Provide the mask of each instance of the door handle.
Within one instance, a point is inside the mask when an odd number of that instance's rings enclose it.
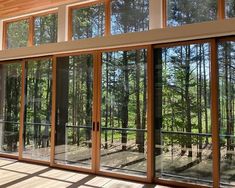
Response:
[[[92,127],[93,131],[95,131],[95,122],[93,122],[93,126]]]
[[[97,121],[97,131],[100,131],[99,121],[98,123]]]

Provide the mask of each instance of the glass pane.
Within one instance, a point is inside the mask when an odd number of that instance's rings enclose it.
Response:
[[[136,32],[145,31],[149,29],[149,0],[111,0],[111,34],[116,35],[114,34],[119,34],[131,32]]]
[[[34,20],[34,44],[37,45],[48,43],[53,43],[57,42],[57,27],[58,15],[56,14],[48,14],[50,15],[35,17]]]
[[[210,95],[210,44],[194,44],[186,46],[180,46],[168,48],[155,49],[155,77],[154,79],[155,89],[155,164],[156,176],[165,179],[184,181],[198,184],[201,183],[211,184],[212,178],[212,151],[211,118]]]
[[[20,114],[20,109],[21,87],[21,75],[22,71],[21,68],[21,64],[17,62],[13,64],[0,64],[0,153],[5,153],[9,154],[18,155],[19,139]]]
[[[146,114],[146,66],[147,50],[143,48],[142,50],[122,51],[103,53],[102,66],[102,92],[101,141],[101,170],[106,170],[114,172],[118,172],[135,175],[146,175],[146,147],[147,149],[146,140],[147,135]]]
[[[225,0],[225,5],[226,13],[225,11],[226,15],[226,18],[230,18],[235,17],[235,0]]]
[[[56,115],[57,123],[56,125],[55,160],[56,163],[91,168],[92,146],[92,108],[93,100],[92,102],[93,94],[93,55],[80,55],[78,56],[74,56],[57,58],[57,102],[56,106],[57,116]]]
[[[19,20],[21,21],[12,22],[8,24],[7,25],[7,44],[7,48],[12,48],[27,47],[28,43],[29,31],[29,21],[27,20]]]
[[[25,107],[23,141],[24,146],[23,157],[28,158],[39,160],[44,160],[49,161],[50,157],[50,142],[51,120],[51,115],[52,93],[52,60],[50,59],[35,60],[31,59],[26,64],[26,78],[25,82],[26,87],[25,94]]]
[[[189,0],[168,0],[167,7],[167,25],[170,26],[178,26],[188,24],[197,23],[207,21],[212,21],[217,19],[217,1],[213,0],[193,0],[195,1]]]
[[[99,37],[104,35],[105,23],[104,4],[96,4],[98,5],[94,5],[87,7],[72,10],[72,39],[75,40],[87,38]]]
[[[219,102],[220,134],[220,163],[221,181],[223,184],[227,184],[231,186],[235,186],[235,170],[234,172],[235,166],[235,131],[234,133],[235,121],[235,81],[234,77],[235,73],[235,42],[225,42],[219,44],[218,48],[219,76]]]

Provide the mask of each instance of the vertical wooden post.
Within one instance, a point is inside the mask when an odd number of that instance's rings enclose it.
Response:
[[[94,86],[95,84],[94,90],[95,88],[94,93],[96,96],[95,100],[96,105],[94,110],[96,114],[96,131],[97,129],[97,121],[99,124],[99,130],[95,132],[96,136],[95,137],[96,141],[96,145],[94,145],[95,155],[94,159],[95,163],[94,165],[95,171],[96,173],[100,171],[100,154],[101,136],[101,97],[101,91],[102,73],[102,53],[98,51],[95,54],[96,58],[94,64],[95,70],[94,68],[95,73]]]
[[[72,17],[72,13],[73,9],[71,6],[68,10],[68,25],[67,23],[68,27],[68,41],[71,41],[72,39],[73,32]]]
[[[52,167],[54,163],[55,147],[55,134],[56,118],[56,58],[54,55],[52,58],[52,103],[51,120],[51,145],[50,160],[50,164]]]
[[[20,121],[19,138],[19,160],[22,160],[23,150],[24,147],[23,142],[23,138],[24,120],[25,104],[25,78],[26,80],[25,71],[25,66],[26,62],[24,61],[23,60],[21,64],[22,66],[22,70],[21,85],[22,83],[21,90],[21,98],[20,115]]]
[[[97,119],[96,114],[97,116],[97,70],[98,66],[97,59],[97,53],[93,53],[93,97],[92,116],[92,134],[91,132],[92,140],[92,165],[91,169],[94,173],[96,172],[96,168],[97,164],[96,165],[97,152],[98,148],[97,147],[97,136],[96,132],[93,127],[94,126],[95,126]]]
[[[7,22],[3,22],[3,27],[2,42],[2,48],[3,50],[8,48],[7,39],[7,33],[8,23]]]
[[[212,140],[213,168],[213,186],[214,188],[218,188],[220,184],[220,153],[219,134],[219,119],[218,115],[219,111],[218,106],[219,97],[218,88],[218,71],[217,52],[217,43],[215,38],[211,42],[211,116],[212,136]]]
[[[154,101],[153,97],[154,87],[154,77],[153,73],[154,68],[153,63],[153,50],[152,46],[149,46],[147,49],[147,180],[148,182],[152,182],[154,178],[154,166],[155,168],[154,159],[154,125],[153,121],[154,117]]]
[[[220,21],[220,19],[225,19],[225,0],[218,0],[218,8],[217,12],[218,10],[217,17]]]
[[[162,26],[163,28],[167,27],[167,0],[162,0],[162,17],[163,21],[162,22]]]

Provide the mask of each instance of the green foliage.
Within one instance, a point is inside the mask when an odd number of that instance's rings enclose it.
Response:
[[[87,7],[78,9],[74,9],[72,12],[72,34],[73,34],[72,38],[75,40],[87,38],[91,38],[101,36],[105,35],[104,34],[105,17],[104,10],[104,4],[98,4],[91,6]]]
[[[29,21],[27,20],[19,20],[21,21],[12,22],[8,24],[7,31],[7,48],[13,48],[26,47],[28,45],[29,29]]]
[[[0,65],[0,84],[1,82],[0,93],[1,98],[0,101],[0,111],[1,127],[0,125],[1,130],[0,130],[3,137],[1,139],[1,144],[0,148],[1,152],[5,152],[9,153],[18,151],[17,144],[19,137],[20,107],[21,85],[21,66],[22,65],[17,62],[10,64],[4,64]]]
[[[34,44],[37,45],[48,43],[53,43],[57,42],[57,37],[58,23],[57,25],[58,19],[58,15],[56,14],[48,14],[50,15],[35,17],[34,20]]]
[[[193,0],[195,1],[187,0],[167,0],[168,4],[167,6],[168,10],[168,14],[167,25],[170,26],[177,26],[186,24],[197,23],[207,21],[216,20],[217,16],[217,1],[213,0]]]
[[[149,0],[112,0],[111,3],[112,12],[111,19],[111,33],[114,34],[120,34],[130,32],[136,32],[148,30],[149,26]]]
[[[235,0],[225,0],[225,5],[226,13],[226,17],[230,18],[235,17]]]

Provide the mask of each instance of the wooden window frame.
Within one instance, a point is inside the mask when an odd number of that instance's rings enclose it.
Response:
[[[20,134],[19,157],[5,154],[0,154],[1,157],[13,158],[22,161],[38,164],[43,164],[59,168],[84,172],[93,173],[100,175],[142,182],[157,183],[163,185],[185,187],[200,187],[205,188],[210,186],[202,185],[196,185],[192,183],[181,182],[176,180],[168,180],[155,177],[154,162],[154,150],[153,131],[154,127],[153,116],[153,102],[154,98],[153,93],[154,88],[153,87],[153,48],[158,48],[171,47],[181,45],[204,43],[208,43],[212,46],[210,47],[211,55],[211,99],[212,103],[211,110],[212,115],[211,119],[213,124],[212,129],[212,139],[213,145],[212,149],[213,165],[213,174],[212,179],[213,183],[213,187],[220,187],[220,174],[219,167],[220,163],[219,158],[219,137],[218,104],[218,74],[217,51],[218,43],[226,41],[235,41],[235,36],[219,37],[204,39],[182,41],[171,43],[166,43],[154,45],[141,45],[129,47],[121,47],[98,50],[88,50],[83,52],[59,54],[51,56],[53,63],[53,68],[52,73],[54,79],[56,77],[56,57],[61,57],[70,55],[93,54],[95,63],[94,72],[100,83],[101,76],[101,56],[102,52],[108,52],[120,50],[129,50],[147,48],[149,51],[147,66],[148,78],[148,103],[150,104],[147,111],[148,141],[148,151],[147,166],[147,178],[139,178],[135,176],[113,173],[112,174],[107,172],[99,171],[99,159],[95,159],[93,166],[94,171],[70,166],[59,165],[54,163],[55,131],[55,127],[56,119],[55,121],[56,89],[56,80],[53,79],[52,88],[52,116],[51,125],[52,123],[51,132],[51,157],[49,162],[39,161],[40,160],[24,159],[20,153],[23,149],[22,140],[22,136],[23,126],[20,127]],[[26,58],[22,60],[17,59],[22,65],[22,87],[21,89],[24,93],[24,78],[25,74],[24,65],[27,60],[36,58]],[[24,96],[23,94],[21,99],[20,124],[24,123],[23,117],[24,113],[23,109],[24,103]],[[100,84],[98,81],[94,85],[96,91],[100,93]],[[96,99],[96,108],[100,108],[100,101]],[[93,117],[98,121],[100,115],[93,114]],[[5,61],[1,64],[10,63],[13,61]],[[99,148],[99,143],[96,143],[95,149]],[[41,59],[48,56],[44,56],[38,59]],[[102,94],[98,93],[97,98]],[[96,152],[95,155],[97,156],[100,154]],[[100,135],[95,135],[96,139]]]
[[[211,182],[212,180],[212,186],[215,188],[219,188],[220,186],[220,159],[219,133],[218,100],[218,69],[217,54],[218,52],[217,47],[218,41],[216,40],[220,37],[216,37],[214,38],[204,39],[192,40],[177,42],[173,42],[154,45],[153,48],[168,48],[179,46],[195,44],[199,44],[206,43],[210,44],[210,48],[209,49],[211,53],[210,52],[211,81],[211,87],[210,91],[211,101],[211,121],[212,146],[212,177]],[[186,187],[190,187],[205,188],[210,186],[202,185],[195,185],[194,183],[190,182],[186,183],[182,181],[178,180],[172,180],[164,179],[154,176],[155,178],[154,182],[168,186]],[[229,40],[229,38],[228,38],[224,40]]]
[[[3,24],[3,44],[2,48],[3,50],[7,49],[11,49],[12,48],[8,48],[7,39],[8,41],[7,33],[9,24],[16,22],[25,20],[28,21],[29,26],[28,31],[28,35],[29,33],[28,39],[27,46],[30,46],[30,37],[31,39],[30,34],[31,36],[30,31],[31,30],[30,27],[31,23],[30,22],[30,17],[28,16],[26,17],[16,19],[12,19],[8,21],[4,21]]]
[[[225,1],[227,0],[217,0],[217,19],[213,20],[215,21],[217,20],[221,20],[225,19]],[[163,28],[168,27],[167,24],[168,14],[167,16],[168,9],[168,5],[167,1],[169,0],[162,0],[163,5],[162,8],[162,12],[163,16],[162,14],[163,20]]]
[[[68,9],[68,41],[72,41],[73,33],[73,20],[72,14],[73,10],[77,10],[83,8],[87,8],[93,5],[102,4],[104,4],[105,10],[104,9],[105,19],[105,23],[104,25],[105,29],[104,36],[111,34],[110,33],[110,11],[111,13],[110,6],[110,0],[94,0],[96,1],[88,2],[84,2],[77,5],[71,6]]]
[[[218,20],[222,20],[225,19],[225,13],[226,15],[225,10],[225,1],[227,0],[217,0],[218,5],[217,14],[217,18]]]
[[[30,47],[35,45],[34,42],[34,35],[35,37],[34,28],[34,21],[36,17],[40,17],[47,16],[51,14],[57,14],[58,16],[58,11],[56,10],[51,10],[53,11],[49,11],[32,15],[19,18],[3,21],[3,41],[2,48],[3,50],[8,49],[15,49],[13,48],[8,48],[7,41],[7,35],[8,25],[12,23],[24,20],[28,20],[29,25],[28,32],[28,39],[27,46],[25,47]],[[58,26],[58,23],[57,24]]]

